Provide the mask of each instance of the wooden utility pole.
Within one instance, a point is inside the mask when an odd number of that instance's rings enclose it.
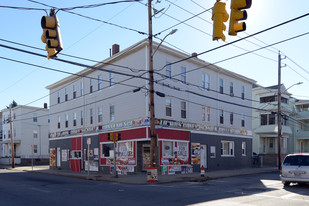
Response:
[[[156,156],[155,158],[156,143],[155,124],[155,120],[154,99],[154,81],[153,70],[153,66],[152,43],[153,45],[152,38],[152,11],[152,1],[148,0],[148,30],[149,50],[149,56],[148,54],[149,60],[149,94],[150,124],[150,135],[151,139],[150,156],[151,167],[156,167]]]
[[[281,145],[282,133],[281,116],[281,55],[279,50],[278,59],[278,109],[277,114],[278,132],[278,168],[280,171],[281,163]]]
[[[11,144],[11,160],[12,158],[11,164],[12,162],[12,168],[15,168],[15,155],[14,140],[13,133],[12,129],[13,131],[12,118],[12,103],[10,106],[10,128]]]

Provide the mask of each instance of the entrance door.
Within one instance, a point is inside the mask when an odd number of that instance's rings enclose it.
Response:
[[[146,169],[151,166],[150,163],[150,145],[148,144],[143,144],[142,148],[143,164],[142,170],[144,171],[148,170]]]
[[[204,166],[205,169],[207,169],[207,145],[200,145],[200,154],[201,158],[200,167]]]
[[[61,167],[61,154],[60,147],[57,147],[57,167]]]

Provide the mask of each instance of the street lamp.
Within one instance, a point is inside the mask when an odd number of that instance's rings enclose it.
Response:
[[[154,56],[154,55],[164,41],[168,36],[173,34],[177,32],[177,29],[174,29],[164,37],[159,44],[156,49],[153,53],[152,56]]]
[[[299,82],[292,85],[286,89],[282,92],[281,91],[281,80],[279,77],[278,88],[278,111],[277,116],[278,122],[277,120],[278,126],[278,168],[280,171],[281,163],[281,143],[282,133],[281,116],[281,93],[287,92],[286,91],[294,86],[302,84],[304,82]],[[279,68],[279,74],[281,73],[280,69],[280,65]],[[280,61],[280,56],[279,58],[279,63]]]

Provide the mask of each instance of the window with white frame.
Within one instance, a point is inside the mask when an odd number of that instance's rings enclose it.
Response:
[[[245,127],[245,115],[243,113],[241,116],[241,126],[244,127]]]
[[[115,105],[114,104],[110,104],[110,121],[114,121],[115,119]]]
[[[38,153],[38,145],[33,145],[33,153],[36,153],[34,154]]]
[[[37,130],[33,130],[33,138],[38,138],[38,131]]]
[[[205,89],[209,90],[210,88],[210,75],[206,73],[203,73],[202,76],[202,88]]]
[[[186,83],[186,67],[182,66],[181,69],[181,81],[182,83]]]
[[[69,120],[69,115],[67,113],[65,116],[65,126],[67,129],[69,122],[68,124]]]
[[[233,82],[230,82],[230,96],[234,96],[233,86]]]
[[[173,142],[171,141],[163,141],[162,144],[162,149],[163,157],[173,157],[174,153],[173,150],[174,150],[173,146]]]
[[[65,88],[65,101],[68,101],[68,88]]]
[[[234,141],[221,141],[221,156],[234,156]]]
[[[77,98],[76,97],[76,85],[73,85],[73,99]]]
[[[61,118],[62,117],[58,116],[58,130],[61,126]]]
[[[90,83],[89,88],[90,86],[89,90],[90,88],[90,93],[94,92],[93,91],[93,79],[90,79],[89,85]]]
[[[119,142],[118,145],[118,156],[121,157],[133,157],[134,151],[134,144],[131,140],[131,142]]]
[[[90,124],[93,124],[93,109],[91,107],[90,112]]]
[[[207,111],[206,120],[209,121],[210,121],[210,106],[207,106]]]
[[[243,85],[241,88],[241,99],[244,99],[245,97],[245,87]]]
[[[166,116],[172,116],[172,110],[171,99],[166,99]]]
[[[181,102],[181,118],[184,118],[185,120],[186,116],[186,102],[182,101]]]
[[[82,110],[81,112],[80,115],[81,113],[80,119],[81,121],[81,125],[83,125],[84,121],[84,112]]]
[[[206,113],[205,109],[206,109],[205,105],[202,105],[202,121],[205,121],[206,119]]]
[[[58,91],[57,103],[59,104],[60,102],[60,91]]]
[[[103,118],[103,115],[102,117],[103,113],[102,107],[98,107],[98,122],[102,122]]]
[[[76,118],[77,120],[77,115],[75,111],[73,114],[73,126],[76,126],[77,125],[77,121]]]
[[[38,121],[37,114],[38,113],[33,113],[33,122],[37,122]]]
[[[233,116],[234,116],[232,111],[231,113],[230,111],[230,124],[233,125],[233,118],[234,120]]]
[[[166,67],[165,65],[166,71],[166,76],[167,78],[171,78],[172,71],[171,70],[171,66],[170,62],[166,62]]]
[[[103,79],[102,81],[102,75],[98,75],[98,90],[101,90],[102,88],[102,83]]]
[[[84,88],[83,79],[80,83],[80,95],[83,96],[84,94]]]
[[[104,157],[107,158],[113,158],[114,156],[114,144],[112,143],[103,143],[105,144],[101,144],[101,157],[104,158]]]
[[[219,82],[219,91],[222,95],[223,93],[223,79],[220,79]]]
[[[220,123],[220,124],[224,124],[224,112],[225,111],[221,110],[219,112],[220,117],[219,115]]]
[[[115,83],[114,80],[114,73],[113,72],[109,72],[109,84],[110,88],[112,85],[113,87]]]
[[[246,156],[246,142],[242,142],[242,156]]]

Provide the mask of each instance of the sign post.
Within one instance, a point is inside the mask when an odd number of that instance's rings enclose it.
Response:
[[[87,154],[88,168],[88,177],[89,175],[90,166],[89,159],[89,151],[91,142],[91,138],[87,138],[87,145],[88,147]]]

